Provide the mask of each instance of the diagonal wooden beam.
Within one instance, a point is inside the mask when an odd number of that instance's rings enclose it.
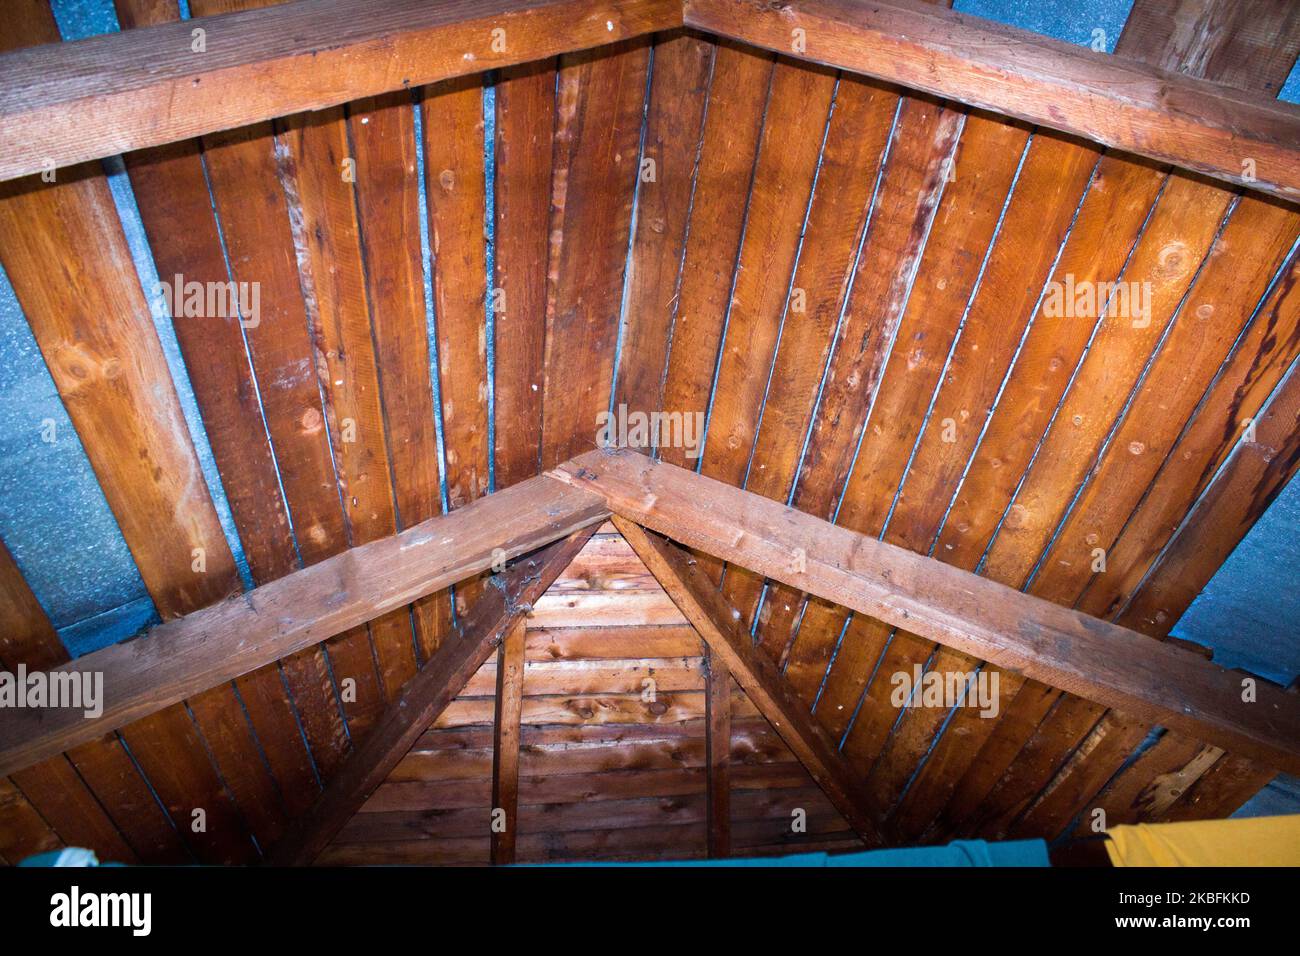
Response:
[[[317,110],[363,97],[603,45],[683,24],[679,0],[366,0],[302,0],[277,6],[134,29],[69,43],[45,45],[0,56],[0,179],[8,179],[309,110]],[[195,31],[204,30],[199,50]]]
[[[449,636],[386,711],[364,742],[347,758],[310,811],[295,822],[265,860],[272,865],[309,865],[408,751],[420,734],[435,720],[469,680],[516,628],[521,627],[533,603],[545,592],[591,537],[597,526],[591,525],[529,556],[492,578],[457,632]]]
[[[630,451],[597,451],[573,459],[550,474],[604,495],[613,514],[667,535],[682,543],[755,572],[1025,676],[1292,773],[1300,773],[1300,701],[1261,681],[1253,698],[1243,699],[1242,677],[1181,648],[1024,593],[944,563],[845,529],[752,493]]]
[[[4,709],[0,713],[0,776],[124,726],[179,701],[355,627],[489,568],[496,560],[514,558],[605,519],[607,513],[602,496],[539,476],[417,525],[401,533],[351,550],[240,595],[152,629],[140,638],[105,648],[54,669],[51,680],[102,680],[102,713],[92,719],[74,708]]]
[[[491,863],[499,865],[514,863],[516,851],[520,740],[525,659],[525,621],[519,620],[509,631],[497,652],[496,697],[494,720],[492,794],[492,813],[504,815],[502,820],[493,820],[490,841]]]
[[[788,55],[870,76],[1075,135],[1294,201],[1300,197],[1300,107],[1042,36],[916,0],[781,0],[685,0],[685,25]]]
[[[817,723],[771,659],[755,647],[747,630],[740,623],[742,616],[727,601],[687,554],[632,522],[615,515],[614,524],[682,612],[704,638],[711,655],[723,663],[855,831],[868,845],[882,845],[881,822],[883,815],[874,807],[826,731]]]

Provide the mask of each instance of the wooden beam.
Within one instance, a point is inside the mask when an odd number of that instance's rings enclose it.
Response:
[[[1300,772],[1300,703],[1277,689],[1260,685],[1256,701],[1242,701],[1242,677],[1178,647],[1024,593],[932,559],[831,524],[768,499],[629,451],[598,451],[570,461],[550,474],[605,495],[613,514],[663,533],[682,543],[827,600],[1038,681],[1294,773]]]
[[[519,631],[521,648],[523,624],[532,604],[545,592],[596,530],[592,524],[529,556],[491,579],[458,631],[448,636],[395,702],[389,705],[375,728],[360,747],[351,754],[309,813],[298,819],[265,859],[272,865],[309,865],[387,776],[415,742],[508,636]]]
[[[519,620],[509,631],[497,652],[496,695],[493,748],[492,807],[493,818],[490,843],[491,863],[499,865],[514,863],[515,858],[518,814],[519,756],[524,672],[525,621]],[[497,813],[504,814],[503,829],[498,830]]]
[[[679,0],[335,0],[302,0],[279,6],[135,29],[68,43],[47,45],[0,55],[0,179],[9,179],[79,162],[184,139],[307,110],[317,110],[367,96],[593,47],[682,25]],[[196,30],[203,30],[203,50],[197,50]]]
[[[882,845],[881,824],[884,815],[874,808],[832,740],[794,692],[774,662],[755,647],[738,611],[727,603],[713,583],[687,554],[624,517],[614,516],[616,526],[665,590],[703,637],[712,655],[722,662],[854,830],[870,845]]]
[[[343,632],[489,568],[497,557],[513,558],[606,518],[602,498],[541,476],[415,526],[402,533],[355,548],[243,594],[152,629],[138,639],[105,648],[59,667],[54,673],[103,674],[103,713],[91,720],[75,709],[10,709],[0,725],[0,776],[131,723],[172,704]]]
[[[803,59],[874,77],[1048,127],[1294,201],[1300,197],[1300,107],[1252,95],[1215,83],[1153,67],[913,0],[792,0],[780,3],[756,3],[751,0],[685,0],[685,25]],[[1243,172],[1253,168],[1254,180],[1243,180]]]
[[[708,670],[706,681],[707,846],[709,858],[727,858],[731,851],[730,773],[729,762],[731,746],[731,678],[729,670],[719,654],[709,651],[706,659]]]

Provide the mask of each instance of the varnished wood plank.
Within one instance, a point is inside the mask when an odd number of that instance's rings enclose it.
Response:
[[[567,55],[561,59],[557,85],[547,295],[543,401],[542,466],[551,467],[581,451],[595,447],[599,413],[608,409],[621,307],[627,246],[636,184],[650,47],[643,41],[627,41],[599,51]]]
[[[483,664],[506,636],[520,624],[529,604],[541,594],[586,542],[593,529],[573,530],[567,537],[523,559],[491,581],[454,638],[445,641],[395,703],[386,708],[383,719],[361,747],[352,754],[310,812],[297,820],[268,859],[278,865],[310,864],[400,760],[427,725],[437,717],[474,672]]]
[[[1238,184],[1295,200],[1300,194],[1300,167],[1295,158],[1300,109],[1244,94],[1226,86],[1176,74],[1014,28],[908,0],[888,0],[865,8],[848,0],[808,0],[760,10],[739,0],[686,0],[685,24],[773,50],[790,51],[794,29],[804,30],[800,58],[855,71],[1072,134]],[[1253,161],[1258,179],[1242,179]]]
[[[719,42],[716,50],[713,75],[729,79],[710,87],[695,188],[670,351],[664,374],[662,408],[670,412],[693,413],[707,409],[744,226],[746,211],[774,69],[771,56],[728,42]],[[662,458],[680,464],[687,461],[685,448],[661,448]],[[737,199],[744,189],[746,200]]]
[[[450,507],[460,507],[488,492],[487,372],[485,199],[482,78],[469,77],[425,88],[422,94],[426,184],[433,263],[434,319],[437,333],[447,491]]]
[[[96,720],[83,719],[79,712],[65,711],[33,719],[26,711],[0,729],[5,772],[61,750],[324,639],[487,568],[501,552],[508,558],[532,550],[576,529],[601,521],[606,515],[601,497],[567,489],[552,479],[540,477],[461,510],[337,556],[225,602],[149,631],[148,638],[109,647],[64,666],[68,669],[106,672],[104,714]]]
[[[556,61],[547,61],[503,70],[496,86],[496,168],[495,191],[496,231],[494,307],[495,329],[495,469],[499,488],[533,476],[540,470],[550,206],[555,119]]]
[[[615,388],[615,407],[623,403],[631,410],[652,411],[660,408],[667,355],[679,298],[678,293],[707,102],[714,65],[715,45],[698,34],[675,32],[661,35],[656,41],[639,180],[635,232],[628,262],[627,295],[623,341]]]
[[[540,3],[511,0],[463,0],[431,6],[421,0],[385,0],[381,3],[346,0],[314,0],[263,10],[251,10],[192,22],[165,24],[5,55],[0,64],[4,136],[0,138],[0,178],[12,178],[40,171],[48,161],[61,166],[228,129],[292,113],[326,108],[349,100],[601,45],[682,24],[681,6],[668,0],[605,0],[596,9],[586,0]],[[207,50],[200,56],[193,55],[191,30],[198,26],[206,30]],[[89,107],[91,122],[73,120],[77,106]]]
[[[1261,687],[1259,705],[1242,702],[1237,676],[1182,649],[1150,641],[1143,636],[878,541],[839,528],[710,479],[633,454],[596,451],[551,473],[578,486],[601,490],[615,516],[642,523],[685,544],[716,555],[728,554],[759,572],[936,641],[1093,700],[1231,748],[1251,752],[1281,768],[1297,765],[1296,734],[1286,729],[1300,717],[1293,700]],[[1013,623],[992,620],[1005,613]]]

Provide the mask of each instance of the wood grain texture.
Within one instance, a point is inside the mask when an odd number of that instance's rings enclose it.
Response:
[[[881,844],[880,814],[861,793],[859,785],[826,732],[815,723],[773,663],[755,648],[747,631],[740,623],[740,613],[725,602],[708,578],[680,549],[651,535],[630,521],[615,515],[615,524],[704,638],[710,649],[725,665],[756,706],[778,732],[858,835],[871,846]],[[665,464],[655,467],[679,469]]]
[[[311,0],[301,3],[108,34],[73,43],[5,54],[0,62],[4,93],[0,100],[4,132],[0,137],[0,177],[8,179],[38,172],[48,163],[62,166],[229,129],[301,111],[322,109],[354,99],[610,43],[682,24],[681,5],[669,0],[608,0],[594,7],[588,0],[457,0],[432,6],[420,0]],[[191,31],[198,26],[206,31],[206,52],[193,53]],[[72,120],[87,108],[95,123]],[[505,29],[503,50],[494,29]]]
[[[64,666],[70,670],[101,670],[108,674],[103,715],[95,720],[84,720],[78,711],[32,717],[26,712],[0,729],[4,772],[60,751],[360,624],[490,567],[501,552],[508,558],[530,551],[574,530],[603,520],[606,515],[602,498],[540,477],[451,514],[425,522],[397,535],[349,551],[195,614],[151,630],[144,638],[106,648]]]
[[[933,640],[1082,696],[1222,745],[1253,753],[1281,768],[1297,765],[1296,734],[1286,728],[1300,718],[1293,700],[1261,687],[1259,707],[1242,702],[1238,677],[1187,652],[901,549],[839,528],[710,479],[633,454],[596,451],[551,473],[560,479],[603,493],[615,515],[670,535],[682,543],[714,555],[730,555],[756,571]]]
[[[504,815],[499,828],[494,819],[490,840],[491,860],[494,865],[514,863],[518,824],[520,734],[524,678],[525,623],[519,620],[506,634],[497,650],[495,695],[496,699],[493,746],[491,806],[494,814],[499,811]]]
[[[861,73],[1070,134],[1294,201],[1300,194],[1300,164],[1296,160],[1300,108],[1245,94],[1226,86],[1173,73],[912,0],[890,0],[865,7],[850,0],[804,0],[773,7],[740,0],[686,0],[686,25],[781,52],[793,51],[793,29],[805,31],[799,58]],[[1255,164],[1257,179],[1242,179],[1251,162]]]
[[[547,294],[543,400],[542,465],[549,468],[580,452],[595,448],[599,414],[608,409],[620,319],[629,233],[639,168],[639,156],[651,46],[643,41],[627,41],[599,51],[567,55],[561,59],[557,84]]]
[[[470,677],[522,622],[529,605],[547,589],[595,530],[590,526],[571,531],[568,536],[526,557],[491,579],[455,636],[444,642],[394,703],[387,708],[375,730],[350,757],[307,815],[300,817],[267,859],[275,865],[305,865],[311,863],[393,768],[431,721],[435,720]]]

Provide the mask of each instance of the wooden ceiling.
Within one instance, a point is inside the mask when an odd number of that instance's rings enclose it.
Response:
[[[620,40],[507,66],[395,92],[358,68],[375,95],[128,151],[126,171],[160,277],[261,283],[259,323],[177,318],[174,329],[252,580],[259,587],[514,486],[593,447],[599,412],[620,406],[708,415],[702,455],[666,446],[657,457],[844,527],[1161,640],[1300,464],[1300,211],[1289,201],[914,89],[765,51],[775,13],[724,0],[687,4],[688,21],[750,41],[660,26],[655,3],[618,4]],[[1275,769],[1002,669],[1000,713],[893,706],[888,675],[920,665],[939,672],[997,669],[977,658],[705,554],[698,561],[904,841],[1086,833],[1098,808],[1109,823],[1227,816],[1274,775]],[[434,592],[41,761],[0,780],[0,859],[67,843],[122,861],[253,862],[269,854],[491,585],[463,574]],[[602,528],[536,604],[523,638],[518,859],[653,858],[708,853],[707,667],[698,636],[611,525]],[[159,615],[177,619],[242,590],[100,164],[0,184],[0,258]],[[487,662],[330,845],[320,862],[487,862],[497,665]],[[1267,0],[1231,6],[1273,26],[1267,51],[1213,0],[1138,1],[1116,57],[1250,91],[1256,105],[1276,95],[1300,48],[1297,8]],[[728,685],[732,853],[860,846],[853,830],[741,689]],[[0,663],[53,667],[67,655],[12,557],[0,546]],[[1066,280],[1147,284],[1149,316],[1053,317],[1044,292]],[[45,0],[21,0],[3,13],[10,48],[59,41]],[[115,0],[124,31],[179,20],[171,2]],[[189,0],[194,17],[272,5],[254,0]],[[793,809],[807,810],[807,833],[790,833]],[[61,104],[67,126],[94,106]]]

